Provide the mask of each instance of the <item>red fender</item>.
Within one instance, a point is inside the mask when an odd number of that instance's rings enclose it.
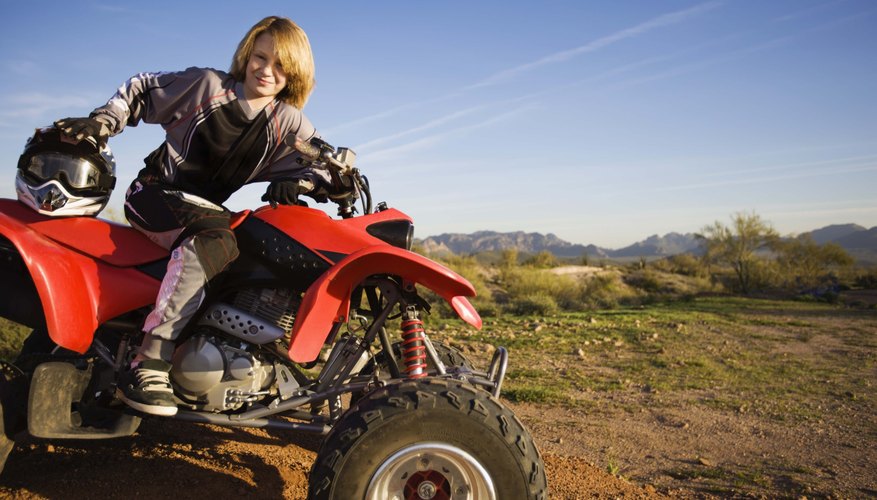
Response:
[[[158,292],[159,282],[133,269],[116,267],[77,252],[46,237],[12,216],[0,210],[0,233],[15,245],[29,271],[38,293],[44,312],[49,335],[57,345],[83,354],[92,343],[94,333],[100,324],[121,314],[152,303]]]
[[[446,299],[463,320],[479,329],[482,325],[481,318],[466,297],[475,295],[475,290],[467,280],[451,270],[415,253],[387,245],[377,245],[362,249],[346,257],[331,268],[309,287],[300,306],[291,336],[289,355],[294,362],[304,363],[316,359],[334,323],[347,321],[350,298],[354,288],[369,276],[380,274],[391,274],[422,285],[431,289]]]

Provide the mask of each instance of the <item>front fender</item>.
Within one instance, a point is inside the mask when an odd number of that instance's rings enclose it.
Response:
[[[46,237],[7,213],[0,212],[0,233],[15,246],[29,272],[42,306],[49,335],[57,345],[82,354],[88,349],[99,324],[120,314],[149,304],[157,294],[158,282],[135,270],[110,266],[72,250]]]
[[[291,336],[289,355],[293,361],[303,363],[316,359],[334,323],[346,321],[349,313],[349,301],[354,288],[369,276],[383,274],[395,275],[429,288],[447,300],[460,317],[468,323],[480,329],[482,325],[481,318],[466,297],[476,296],[474,288],[466,279],[449,269],[413,252],[385,245],[378,245],[362,249],[348,256],[333,266],[309,287],[302,301]]]

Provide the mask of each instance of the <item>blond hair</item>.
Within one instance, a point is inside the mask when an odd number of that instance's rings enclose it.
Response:
[[[264,33],[271,35],[274,42],[274,49],[287,79],[287,84],[277,97],[299,109],[303,109],[315,85],[313,57],[307,34],[289,18],[270,16],[265,18],[252,27],[241,41],[233,57],[230,73],[236,80],[243,82],[246,77],[246,69],[257,37]]]

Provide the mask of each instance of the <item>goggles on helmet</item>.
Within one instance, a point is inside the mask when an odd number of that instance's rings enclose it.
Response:
[[[97,167],[85,159],[77,158],[62,153],[50,152],[43,152],[32,156],[27,165],[22,165],[22,169],[26,175],[39,182],[55,179],[61,179],[73,189],[94,190],[113,188],[111,179],[107,179]]]

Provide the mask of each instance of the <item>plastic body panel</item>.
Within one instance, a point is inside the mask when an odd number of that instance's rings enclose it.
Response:
[[[135,230],[94,218],[78,218],[52,219],[32,212],[15,200],[0,200],[0,233],[15,246],[28,270],[41,302],[49,335],[55,343],[69,350],[84,353],[92,342],[94,333],[100,324],[109,319],[152,303],[158,294],[159,281],[131,268],[112,265],[110,261],[130,265],[158,256],[157,247],[144,238],[140,241]]]
[[[366,227],[376,222],[397,220],[412,221],[407,215],[395,209],[390,209],[372,214],[345,219],[333,219],[320,210],[297,206],[280,206],[276,208],[264,207],[253,212],[253,216],[279,229],[310,249],[320,253],[329,261],[336,261],[334,254],[348,255],[367,247],[377,245],[390,245],[371,235],[366,231]]]
[[[298,206],[264,207],[250,214],[249,224],[244,213],[237,221],[239,235],[250,234],[248,245],[263,246],[252,266],[244,265],[237,277],[231,268],[235,288],[257,283],[296,281],[285,285],[306,292],[297,316],[288,355],[296,362],[308,362],[315,359],[335,323],[346,320],[351,293],[363,280],[372,275],[393,275],[429,288],[443,297],[465,321],[480,329],[481,319],[466,297],[476,295],[472,285],[456,273],[420,255],[392,246],[369,234],[365,228],[379,221],[411,221],[404,213],[392,209],[369,215],[340,220],[331,218],[322,211]],[[41,303],[50,337],[60,346],[78,352],[87,351],[98,325],[119,315],[152,304],[158,292],[160,281],[132,267],[165,258],[167,253],[133,229],[94,218],[51,218],[36,214],[15,200],[0,200],[0,233],[15,246],[30,275]],[[296,246],[300,258],[285,248]],[[298,267],[310,266],[310,272],[301,272]],[[274,229],[259,229],[260,224]],[[276,242],[284,247],[271,247]]]
[[[291,337],[289,355],[292,360],[298,362],[309,362],[315,360],[334,323],[347,321],[350,298],[354,288],[370,275],[389,274],[399,276],[405,280],[420,284],[431,289],[448,301],[460,317],[468,323],[480,329],[482,325],[481,319],[466,297],[475,296],[475,290],[467,280],[449,269],[415,253],[384,244],[365,248],[346,257],[326,272],[307,291],[302,301]]]

